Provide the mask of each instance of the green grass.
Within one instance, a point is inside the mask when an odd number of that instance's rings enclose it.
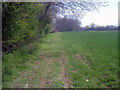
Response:
[[[2,68],[3,76],[3,87],[20,87],[24,88],[27,83],[30,87],[37,88],[41,87],[54,88],[63,88],[65,87],[63,77],[61,77],[61,73],[62,71],[60,61],[64,62],[67,73],[66,77],[67,76],[70,82],[69,85],[72,88],[113,88],[118,87],[118,32],[97,32],[91,31],[93,32],[65,32],[53,33],[48,35],[44,38],[42,38],[42,42],[38,40],[31,43],[27,45],[22,47],[10,54],[3,54]],[[47,84],[43,85],[44,84],[44,80],[50,83],[51,84]],[[25,75],[27,76],[23,76],[23,72],[28,74]],[[31,77],[32,79],[28,78]],[[40,64],[35,64],[38,63]]]
[[[69,76],[71,79],[72,82],[73,80],[72,87],[78,88],[77,87],[85,88],[86,87],[114,87],[112,88],[118,87],[118,32],[63,32],[65,33],[60,33],[61,39],[61,41],[64,47],[63,47],[67,54],[70,60],[67,66],[68,66]],[[90,68],[85,64],[81,62],[81,59],[77,60],[71,55],[76,55],[74,54],[79,54],[83,56],[87,60],[87,64],[91,67]],[[77,73],[74,73],[70,71],[73,69],[77,69]],[[86,82],[86,80],[88,77],[90,81]]]
[[[27,45],[25,45],[12,53],[7,54],[3,53],[2,58],[2,79],[3,83],[2,86],[5,87],[10,87],[11,84],[14,80],[15,79],[20,75],[22,74],[22,71],[29,70],[29,69],[34,61],[36,61],[39,55],[40,50],[39,52],[39,50],[41,47],[40,43],[39,43],[36,41],[33,42]],[[24,77],[23,81],[20,82],[24,82],[27,81],[26,77],[25,79]],[[40,41],[39,39],[38,41]]]
[[[42,85],[40,80],[43,80],[41,81],[48,79],[46,80],[51,81],[52,79],[52,83],[53,84],[49,85],[43,87],[64,87],[64,85],[61,79],[60,78],[61,67],[59,63],[59,59],[61,52],[61,47],[57,42],[59,38],[52,40],[52,38],[56,37],[57,34],[51,34],[49,35],[48,35],[44,38],[42,38],[42,42],[41,43],[41,39],[33,42],[20,48],[12,53],[8,54],[3,54],[3,63],[2,68],[3,76],[2,81],[3,79],[3,87],[6,88],[13,88],[15,87],[20,88],[24,88],[28,83],[29,87],[32,87],[36,88],[41,87],[42,89]],[[38,63],[39,63],[39,65],[35,64]],[[48,71],[46,70],[51,69]],[[33,68],[34,66],[35,68],[35,69]],[[26,75],[23,74],[26,73]],[[32,79],[29,78],[31,77]]]

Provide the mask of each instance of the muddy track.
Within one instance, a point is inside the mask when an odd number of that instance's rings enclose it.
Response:
[[[64,61],[63,62],[64,59],[61,58],[60,60],[61,70],[62,70],[61,75],[63,81],[65,86],[65,88],[69,88],[70,86],[70,82],[67,76],[67,69],[66,69]],[[63,57],[65,57],[64,55]],[[65,61],[65,62],[66,62],[67,61]]]
[[[46,69],[48,70],[45,71],[45,73],[40,80],[39,86],[37,87],[41,88],[45,88],[45,86],[52,83],[52,82],[46,79],[47,76],[50,71],[51,73],[51,68],[50,67]],[[46,59],[49,65],[51,64],[51,61],[49,59],[51,58],[47,59],[49,58],[47,56]]]
[[[40,83],[38,87],[41,88],[45,88],[45,86],[51,83],[51,82],[46,79],[47,74],[51,71],[50,70],[49,67],[46,71],[46,72],[42,78],[40,79]]]

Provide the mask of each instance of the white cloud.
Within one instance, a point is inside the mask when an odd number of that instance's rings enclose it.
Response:
[[[98,13],[97,11],[87,13],[87,14],[82,20],[82,24],[83,26],[90,25],[92,23],[94,23],[98,25],[117,25],[118,23],[118,1],[116,0],[110,0],[112,1],[108,0],[111,2],[109,2],[109,6],[101,8]]]

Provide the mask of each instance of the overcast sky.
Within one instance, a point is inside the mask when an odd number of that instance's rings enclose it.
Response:
[[[104,25],[102,26],[109,25],[118,25],[118,1],[120,1],[120,0],[105,0],[109,2],[107,3],[110,4],[106,7],[103,7],[98,10],[100,11],[95,11],[87,13],[86,14],[82,20],[82,26],[91,25],[89,24],[94,23],[98,25]]]
[[[82,26],[90,25],[91,23],[95,23],[95,24],[104,26],[107,25],[118,25],[118,3],[120,0],[104,0],[102,1],[107,1],[109,5],[106,7],[102,7],[98,10],[100,11],[95,11],[86,13],[86,14],[82,20]]]

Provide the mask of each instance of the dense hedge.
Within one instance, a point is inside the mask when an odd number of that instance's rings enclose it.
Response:
[[[2,11],[2,26],[3,32],[2,30],[3,42],[3,51],[8,51],[19,46],[27,43],[31,41],[39,36],[41,36],[41,37],[49,32],[52,28],[51,24],[51,20],[50,13],[49,13],[43,18],[39,19],[45,12],[46,4],[42,3],[24,2],[4,2],[2,5],[3,10]]]

